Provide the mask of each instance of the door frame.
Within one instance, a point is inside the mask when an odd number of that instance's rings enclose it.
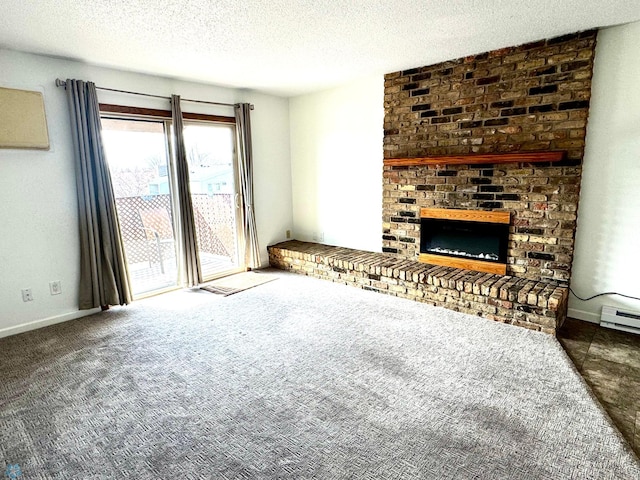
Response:
[[[239,168],[237,150],[237,131],[235,117],[182,112],[183,123],[198,124],[223,124],[231,127],[233,136],[233,150],[232,159],[235,195],[234,200],[236,215],[235,214],[236,244],[238,259],[238,267],[212,274],[202,279],[203,283],[236,273],[247,271],[244,253],[246,246],[243,224],[244,211],[242,197],[239,193],[240,189]],[[171,172],[175,172],[175,154],[170,130],[173,126],[172,121],[172,112],[168,110],[146,108],[100,103],[100,118],[106,118],[120,120],[160,121],[164,124],[165,134],[165,142],[168,158],[168,168]],[[172,216],[177,255],[183,247],[181,240],[180,230],[182,226],[177,211],[176,183],[175,174],[172,173],[169,179]],[[178,273],[175,286],[165,287],[135,295],[134,299],[139,299],[164,293],[182,288],[179,284],[181,272],[178,265]]]

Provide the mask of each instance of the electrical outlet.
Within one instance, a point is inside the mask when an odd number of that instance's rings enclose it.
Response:
[[[321,242],[325,241],[324,240],[324,232],[320,232],[319,231],[317,240]]]
[[[50,291],[51,295],[57,295],[61,294],[61,281],[51,281],[50,283],[49,281]]]
[[[290,230],[286,230],[286,238],[289,239],[291,238],[291,232]]]
[[[24,302],[26,302],[33,301],[33,297],[32,290],[29,288],[24,288],[26,289],[22,289],[22,297]]]

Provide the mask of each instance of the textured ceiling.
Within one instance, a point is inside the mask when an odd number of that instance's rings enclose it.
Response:
[[[183,79],[258,90],[288,96],[326,88],[362,76],[431,64],[467,55],[588,29],[640,20],[640,1],[633,0],[260,0],[1,0],[0,5],[0,47],[80,60],[99,65]]]

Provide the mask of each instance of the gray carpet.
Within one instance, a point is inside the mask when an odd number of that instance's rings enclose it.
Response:
[[[195,290],[162,295],[91,317],[0,340],[0,462],[20,465],[24,479],[61,478],[214,479],[290,478],[345,479],[502,479],[640,479],[640,466],[576,372],[554,338],[522,329],[320,280],[278,272],[280,279],[226,298]]]

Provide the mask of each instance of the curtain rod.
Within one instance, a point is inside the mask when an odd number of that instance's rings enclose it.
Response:
[[[170,100],[171,97],[149,94],[137,92],[122,90],[96,86],[96,89],[100,90],[109,91],[120,93],[150,97],[163,99]],[[205,101],[181,98],[181,101],[214,105],[235,107],[236,104],[232,104],[226,103]],[[57,87],[66,87],[66,82],[58,78],[54,81]],[[249,109],[253,110],[255,105],[251,104]]]

